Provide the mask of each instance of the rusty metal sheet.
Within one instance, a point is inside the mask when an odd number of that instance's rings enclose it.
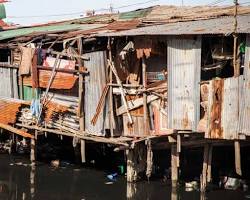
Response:
[[[201,38],[199,37],[195,39],[180,39],[172,37],[168,39],[167,55],[168,59],[167,63],[168,67],[168,125],[170,129],[189,130],[196,130],[199,121],[200,115],[200,87],[199,83],[200,81],[201,59]]]
[[[19,111],[20,106],[21,108],[22,103],[17,101],[14,101],[10,99],[2,99],[1,97],[0,102],[0,123],[5,124],[14,124],[16,121],[16,116]]]
[[[157,35],[190,35],[213,34],[223,34],[228,35],[233,33],[234,29],[232,25],[235,19],[231,16],[227,17],[219,17],[221,18],[203,20],[195,21],[179,22],[169,23],[161,25],[157,25],[142,27],[134,29],[116,32],[101,33],[97,36],[112,36],[116,37],[125,36],[134,36]],[[240,33],[250,33],[250,14],[237,17],[238,21],[237,32]]]
[[[97,121],[95,125],[92,125],[91,122],[92,119],[95,114],[97,106],[103,90],[106,84],[106,63],[107,65],[106,51],[95,51],[97,52],[93,52],[85,54],[85,56],[89,58],[89,61],[84,61],[84,66],[86,67],[89,72],[89,76],[85,76],[85,93],[84,98],[85,125],[86,131],[87,131],[92,134],[99,134],[104,135],[105,133],[105,129],[109,127],[108,112],[107,102],[106,104],[102,114],[99,116]]]
[[[230,140],[239,138],[238,130],[239,120],[239,113],[241,101],[241,90],[243,83],[243,77],[241,76],[239,77],[233,77],[224,79],[214,80],[210,81],[209,85],[208,106],[208,126],[206,134],[206,138],[219,139],[226,139]]]
[[[73,88],[75,84],[78,79],[78,76],[61,72],[56,72],[56,74],[54,78],[50,88],[53,89],[69,89]],[[48,83],[52,72],[51,71],[43,70],[39,70],[39,76],[38,74],[39,80],[39,87],[43,88],[47,88]],[[30,76],[24,76],[23,79],[23,85],[28,86],[32,86],[32,77]]]
[[[246,44],[245,60],[244,71],[244,75],[243,73],[244,79],[242,91],[242,96],[240,110],[240,114],[239,133],[240,133],[244,135],[250,136],[250,122],[249,124],[250,116],[250,34],[247,35]]]
[[[0,68],[0,78],[1,82],[0,87],[0,96],[3,97],[14,98],[18,98],[18,92],[17,75],[17,69],[11,68],[2,68],[4,67]]]

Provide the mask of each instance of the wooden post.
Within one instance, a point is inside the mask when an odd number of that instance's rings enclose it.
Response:
[[[212,156],[212,152],[213,148],[211,144],[205,144],[204,148],[203,163],[203,168],[201,176],[200,184],[200,188],[201,192],[205,192],[207,185],[208,182],[211,182],[211,172]]]
[[[84,119],[85,121],[84,114],[84,77],[82,73],[79,73],[79,92],[78,90],[79,96],[79,101],[78,105],[79,113],[79,118],[80,132],[84,134],[85,128]],[[82,163],[84,163],[86,162],[85,147],[85,141],[83,140],[81,140],[81,155]],[[81,56],[83,52],[82,47],[82,38],[80,38],[77,40],[78,52],[80,56]],[[83,65],[83,61],[79,58],[78,57],[79,71],[83,71],[84,69]]]
[[[177,187],[178,179],[178,157],[177,148],[176,144],[172,144],[171,147],[171,174],[172,186],[173,188]]]
[[[114,118],[113,103],[113,88],[110,84],[109,93],[109,119],[110,129],[111,137],[115,136],[114,135],[113,118]],[[109,61],[112,62],[112,53],[111,44],[111,40],[109,37],[108,42],[108,47],[109,57]],[[112,84],[113,80],[112,81],[113,77],[113,73],[110,66],[109,69],[109,83]]]
[[[242,176],[241,161],[241,156],[240,147],[240,143],[237,139],[234,143],[235,155],[235,169],[237,174],[241,176]]]
[[[148,140],[147,143],[147,162],[146,171],[146,175],[149,181],[149,177],[150,178],[152,174],[153,164],[153,156],[152,145],[151,140]]]
[[[144,127],[144,135],[148,135],[149,133],[148,121],[148,117],[147,100],[147,95],[145,91],[143,94],[143,111]],[[143,84],[144,90],[146,90],[147,82],[146,66],[145,59],[145,55],[143,55],[142,60],[142,74]]]
[[[146,170],[146,149],[144,144],[138,144],[133,148],[135,149],[130,149],[126,150],[127,158],[127,182],[136,182],[139,178],[138,174]]]

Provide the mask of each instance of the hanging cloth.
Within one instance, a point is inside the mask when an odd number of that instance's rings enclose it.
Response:
[[[21,62],[20,64],[19,71],[19,75],[26,75],[30,74],[31,69],[32,65],[32,61],[35,51],[35,49],[34,48],[24,47],[20,47],[22,54]]]

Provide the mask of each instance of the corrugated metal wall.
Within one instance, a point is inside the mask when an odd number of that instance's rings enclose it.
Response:
[[[11,68],[6,68],[0,67],[0,78],[1,82],[0,87],[0,96],[4,97],[13,98],[18,98],[18,91],[17,74],[17,69]]]
[[[200,88],[199,84],[200,80],[201,60],[201,38],[199,37],[195,39],[183,39],[169,38],[168,43],[167,55],[168,57],[168,99],[169,103],[168,110],[168,124],[169,128],[184,130],[196,130],[199,121],[200,115]]]
[[[98,52],[93,52],[85,54],[84,56],[90,59],[89,61],[84,61],[84,65],[87,69],[89,71],[89,75],[85,77],[85,106],[84,104],[85,112],[85,125],[86,131],[88,131],[91,133],[104,134],[105,132],[105,128],[108,128],[108,115],[107,113],[108,109],[104,107],[104,112],[100,114],[95,126],[91,125],[91,120],[95,114],[98,103],[106,83],[106,78],[105,74],[106,66],[107,62],[106,53],[105,51],[96,51]]]
[[[247,35],[246,44],[245,60],[244,75],[244,80],[242,92],[242,98],[240,102],[241,103],[240,110],[240,115],[239,132],[246,135],[250,136],[250,122],[249,124],[250,116],[250,34]]]
[[[221,116],[223,132],[223,139],[237,139],[238,137],[238,133],[239,113],[240,102],[241,96],[241,92],[243,81],[243,76],[239,76],[241,77],[233,78],[235,77],[225,79],[224,82],[224,92],[222,108],[222,116]]]
[[[239,126],[239,114],[241,106],[242,100],[242,96],[243,76],[238,77],[233,77],[224,79],[216,80],[211,80],[209,83],[208,107],[208,126],[206,136],[207,138],[222,139],[238,139],[239,137],[238,124]]]

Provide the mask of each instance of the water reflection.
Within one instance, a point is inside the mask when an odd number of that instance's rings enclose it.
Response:
[[[7,156],[0,155],[0,200],[27,200],[31,199],[38,200],[97,200],[109,200],[113,199],[126,200],[197,200],[229,199],[236,200],[244,199],[249,194],[238,191],[228,191],[224,190],[212,191],[207,194],[201,193],[195,190],[186,192],[184,188],[173,189],[163,181],[159,180],[149,182],[127,183],[124,177],[120,177],[114,182],[109,182],[106,177],[106,173],[102,171],[98,171],[91,169],[84,169],[73,165],[68,167],[54,169],[47,164],[30,165],[28,160],[17,158],[10,158]]]

